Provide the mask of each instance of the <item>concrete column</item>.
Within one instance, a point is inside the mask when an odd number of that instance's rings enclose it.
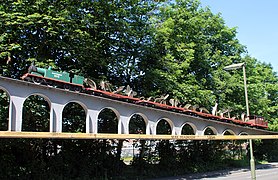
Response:
[[[121,114],[118,124],[118,134],[129,134],[129,117],[127,116],[122,116]]]
[[[86,116],[86,133],[92,133],[96,134],[98,130],[98,111],[94,110],[91,110],[89,108]]]
[[[8,130],[11,131],[16,131],[20,132],[22,129],[22,120],[23,104],[25,100],[26,99],[21,97],[15,96],[10,96],[9,114],[9,125]]]
[[[151,132],[150,134],[152,135],[156,135],[156,123],[152,121],[149,121],[149,127],[151,128],[149,128]]]
[[[181,129],[183,128],[179,127],[175,127],[175,125],[173,128],[172,135],[181,135]]]
[[[54,132],[61,133],[62,131],[62,114],[64,106],[64,105],[59,104],[55,103],[51,103],[50,118],[50,132]]]
[[[150,129],[150,123],[148,121],[146,124],[146,135],[150,135],[151,131],[150,133],[151,130]]]
[[[203,130],[198,130],[197,128],[195,136],[196,135],[203,135]]]

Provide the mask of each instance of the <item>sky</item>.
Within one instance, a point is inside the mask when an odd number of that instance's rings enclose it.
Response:
[[[256,58],[258,61],[263,62],[270,63],[275,71],[278,73],[278,9],[278,0],[215,0],[200,0],[201,5],[204,9],[207,5],[214,14],[221,13],[221,16],[224,20],[227,26],[231,28],[233,27],[237,27],[237,38],[241,44],[247,47],[248,54],[252,57]]]

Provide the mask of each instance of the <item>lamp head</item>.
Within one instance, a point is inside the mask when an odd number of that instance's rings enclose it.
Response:
[[[243,67],[244,65],[245,67],[245,63],[237,63],[239,64],[234,64],[227,66],[226,65],[223,69],[227,71],[232,70],[238,69]]]

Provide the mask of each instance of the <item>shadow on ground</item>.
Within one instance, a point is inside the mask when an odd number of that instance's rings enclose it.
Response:
[[[250,171],[250,168],[248,167],[244,168],[236,168],[224,170],[214,171],[202,173],[197,173],[185,175],[184,176],[168,177],[159,178],[149,179],[150,180],[191,180],[195,179],[212,178],[223,177],[233,173]],[[256,165],[256,169],[265,169],[274,168],[278,168],[278,163],[270,163],[266,164],[262,164]]]

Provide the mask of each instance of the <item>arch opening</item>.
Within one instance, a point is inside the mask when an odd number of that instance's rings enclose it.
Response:
[[[156,134],[160,134],[171,135],[172,133],[172,129],[170,124],[166,119],[162,119],[157,123],[156,130]]]
[[[193,128],[191,124],[187,123],[183,125],[185,126],[182,127],[181,135],[195,135],[196,131],[195,128]]]
[[[9,118],[9,110],[10,98],[8,93],[4,90],[3,91],[0,87],[0,105],[1,103],[0,110],[0,131],[6,131],[8,130]]]
[[[129,125],[129,134],[146,134],[146,126],[145,119],[139,114],[135,114],[130,118]]]
[[[235,134],[232,130],[228,129],[224,131],[223,135],[235,135]]]
[[[76,132],[80,132],[85,133],[86,131],[86,114],[84,108],[79,103],[75,102],[69,102],[64,108],[62,114],[62,131],[65,132],[72,132],[72,133]]]
[[[44,96],[40,95],[32,95],[25,99],[23,106],[22,126],[22,131],[39,132],[49,132],[50,122],[50,108],[49,101],[46,100]]]
[[[209,127],[206,128],[204,132],[204,135],[217,135],[217,132],[215,128],[209,126]]]
[[[114,110],[113,110],[110,108],[105,108],[99,113],[98,118],[98,133],[118,133],[118,119],[117,115]]]

